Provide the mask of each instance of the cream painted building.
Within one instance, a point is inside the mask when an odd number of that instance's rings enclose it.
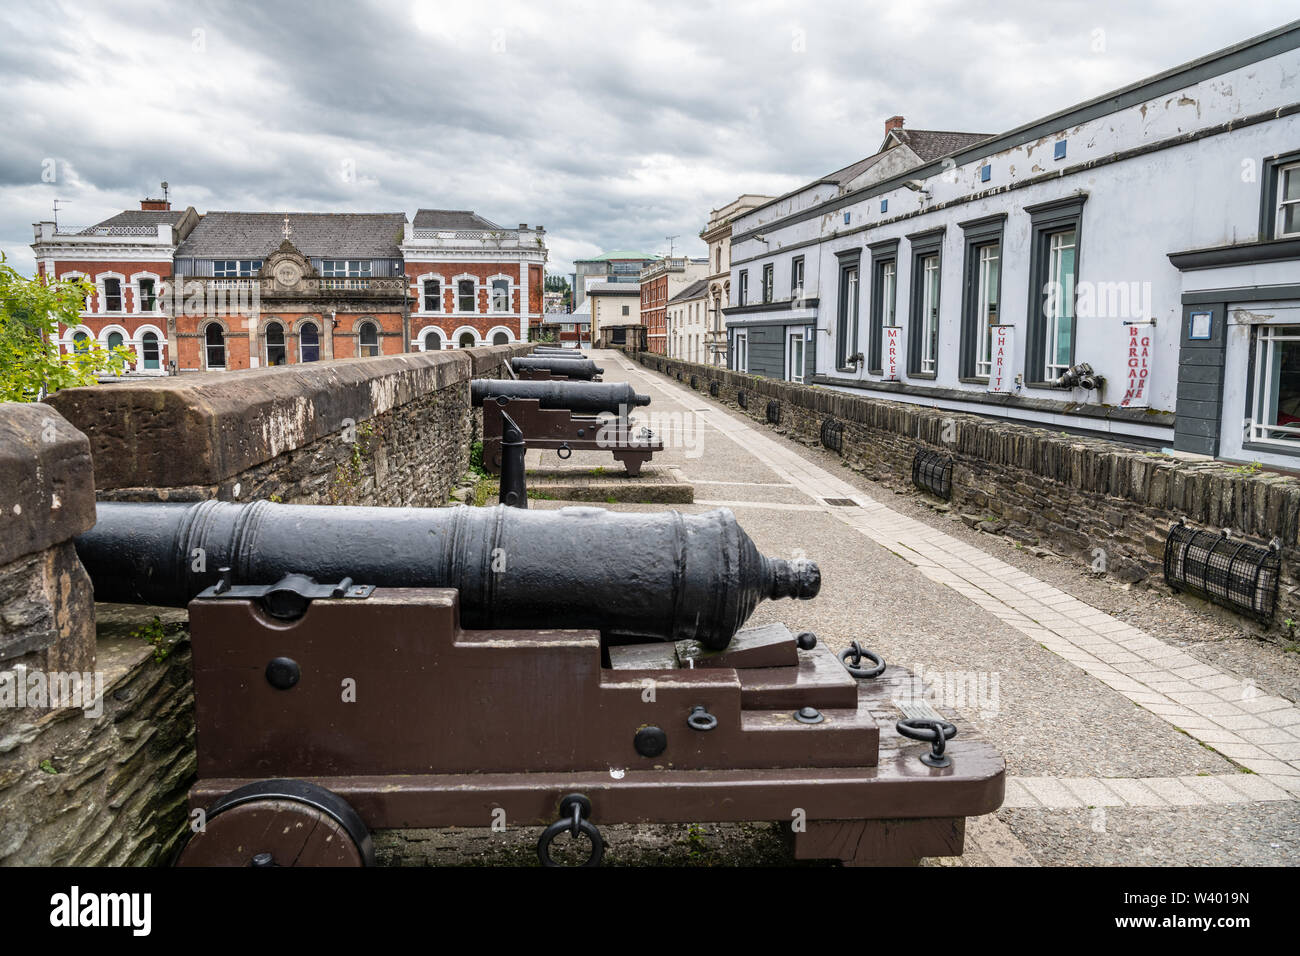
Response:
[[[700,363],[708,363],[707,324],[708,288],[710,282],[706,279],[699,279],[689,285],[668,301],[666,309],[666,337],[667,353],[669,357]]]
[[[702,332],[703,347],[699,361],[709,364],[727,365],[727,339],[724,309],[730,302],[730,260],[732,225],[734,219],[770,201],[773,197],[754,194],[745,194],[719,208],[712,210],[706,226],[699,235],[708,245],[708,273],[706,279],[706,302],[704,308],[704,328]]]
[[[595,347],[606,347],[612,345],[640,345],[644,338],[640,307],[641,292],[638,284],[627,282],[592,283],[587,289],[587,299],[590,303],[591,319],[591,341]],[[627,341],[628,327],[636,327],[635,342]]]

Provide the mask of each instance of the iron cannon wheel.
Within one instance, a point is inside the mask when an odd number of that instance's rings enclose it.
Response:
[[[314,784],[297,780],[269,780],[246,785],[224,795],[208,810],[202,829],[191,835],[177,856],[175,866],[306,866],[353,867],[374,865],[374,851],[370,833],[356,811],[341,797]]]

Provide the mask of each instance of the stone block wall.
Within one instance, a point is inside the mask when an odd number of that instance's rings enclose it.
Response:
[[[841,455],[851,467],[889,485],[911,484],[912,459],[919,448],[932,449],[954,458],[951,509],[989,522],[989,526],[1027,543],[1038,543],[1126,581],[1146,580],[1162,585],[1162,564],[1166,535],[1177,521],[1216,531],[1222,529],[1260,545],[1279,540],[1282,570],[1276,613],[1261,634],[1275,640],[1295,640],[1286,620],[1300,620],[1300,478],[1200,458],[1145,451],[1112,442],[946,410],[883,400],[831,389],[774,380],[639,352],[629,354],[643,365],[689,384],[693,376],[703,397],[710,397],[709,382],[718,383],[717,401],[766,425],[769,402],[779,403],[778,432],[809,445],[821,445],[822,424],[830,418],[843,423]],[[739,405],[742,391],[748,408]]]
[[[311,363],[231,373],[208,373],[61,391],[50,402],[89,436],[99,497],[117,500],[253,500],[262,498],[289,503],[439,506],[466,469],[476,420],[469,403],[469,379],[501,376],[509,357],[530,351],[526,344]]]
[[[189,638],[184,611],[93,604],[91,582],[76,558],[72,537],[93,526],[96,495],[101,499],[180,500],[269,498],[286,502],[440,506],[466,470],[477,417],[469,405],[469,379],[501,376],[508,358],[531,348],[520,345],[316,363],[234,373],[216,373],[66,390],[51,397],[49,405],[0,405],[0,510],[6,533],[0,536],[0,865],[143,865],[168,863],[187,830],[187,796],[196,768]],[[29,690],[74,671],[86,677],[77,699],[58,706],[34,706]],[[3,698],[22,676],[24,699]]]

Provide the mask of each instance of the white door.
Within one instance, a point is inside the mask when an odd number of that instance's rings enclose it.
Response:
[[[805,360],[805,346],[804,329],[799,330],[788,333],[787,363],[788,361],[787,376],[788,380],[799,383],[804,382]]]
[[[744,372],[748,372],[747,353],[747,332],[736,332],[734,336],[734,370]]]

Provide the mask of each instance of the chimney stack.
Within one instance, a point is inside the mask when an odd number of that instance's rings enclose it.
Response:
[[[895,115],[886,120],[885,125],[885,134],[888,135],[893,129],[901,129],[904,124],[904,117],[899,115]]]
[[[141,200],[141,210],[146,211],[170,211],[171,207],[170,201],[165,199],[146,199]]]

